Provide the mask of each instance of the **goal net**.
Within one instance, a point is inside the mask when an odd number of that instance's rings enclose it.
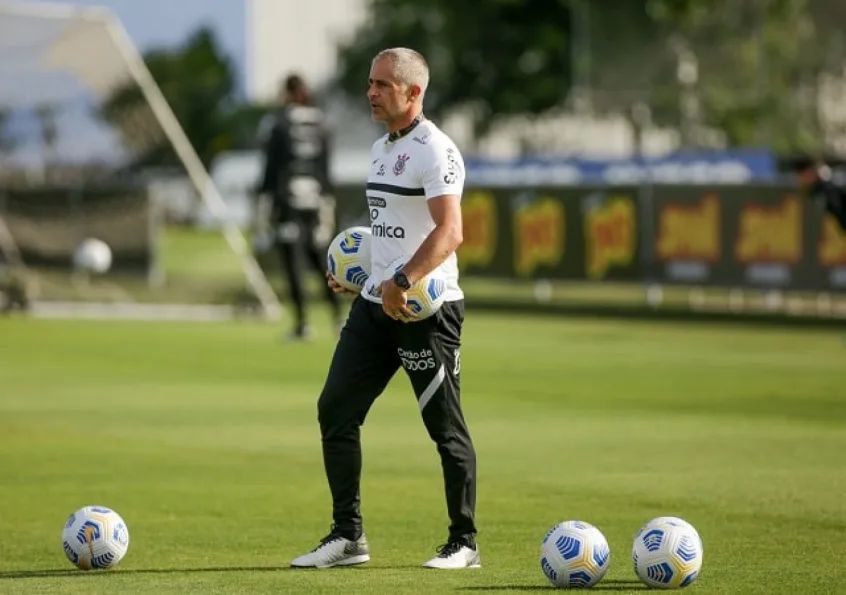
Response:
[[[281,315],[279,301],[264,267],[254,257],[243,215],[236,219],[234,207],[209,171],[215,168],[201,160],[138,51],[115,16],[104,9],[29,2],[0,2],[0,158],[0,281],[11,277],[26,287],[29,298],[40,303],[93,304],[216,304],[230,308],[241,306],[277,321]],[[73,252],[88,237],[103,241],[112,249],[112,267],[103,275],[82,274],[74,266]]]

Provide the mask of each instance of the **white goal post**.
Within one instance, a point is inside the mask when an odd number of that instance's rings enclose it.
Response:
[[[248,242],[230,216],[229,210],[219,191],[176,118],[172,110],[119,19],[109,10],[97,7],[82,7],[51,3],[0,0],[0,21],[6,21],[6,27],[0,30],[0,51],[15,50],[15,43],[21,48],[46,44],[38,62],[51,70],[69,72],[93,94],[105,98],[113,90],[129,82],[136,83],[158,125],[180,160],[197,194],[220,223],[227,243],[238,259],[247,281],[261,304],[264,315],[271,321],[281,320],[282,310],[277,296],[251,251]],[[14,33],[15,19],[21,21],[26,19],[55,22],[55,28],[45,27],[52,35],[42,34],[40,39],[29,39],[18,29],[16,36],[3,32]],[[5,80],[0,88],[0,108],[4,101],[14,101],[14,81]],[[44,88],[46,95],[55,91],[51,88]]]

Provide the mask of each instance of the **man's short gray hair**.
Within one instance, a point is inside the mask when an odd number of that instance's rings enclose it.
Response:
[[[418,85],[421,89],[421,99],[425,94],[429,80],[429,70],[428,65],[423,55],[416,51],[408,48],[399,47],[382,50],[373,58],[373,63],[386,58],[392,62],[394,69],[394,76],[398,81],[407,85]]]

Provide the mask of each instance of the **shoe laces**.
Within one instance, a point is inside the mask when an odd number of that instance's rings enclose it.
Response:
[[[332,542],[337,541],[344,537],[337,531],[336,525],[331,525],[329,534],[324,537],[320,540],[320,544],[311,551],[314,552]]]
[[[466,547],[463,543],[455,541],[450,541],[436,548],[440,558],[448,558],[460,551],[462,547]]]

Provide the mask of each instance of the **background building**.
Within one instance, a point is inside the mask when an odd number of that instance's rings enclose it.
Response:
[[[337,62],[335,49],[337,42],[352,35],[357,27],[366,17],[366,0],[312,0],[308,2],[281,2],[277,0],[245,0],[245,50],[243,67],[246,81],[246,92],[250,99],[262,102],[271,100],[275,97],[280,75],[293,70],[300,71],[314,85],[322,85],[334,75]]]

